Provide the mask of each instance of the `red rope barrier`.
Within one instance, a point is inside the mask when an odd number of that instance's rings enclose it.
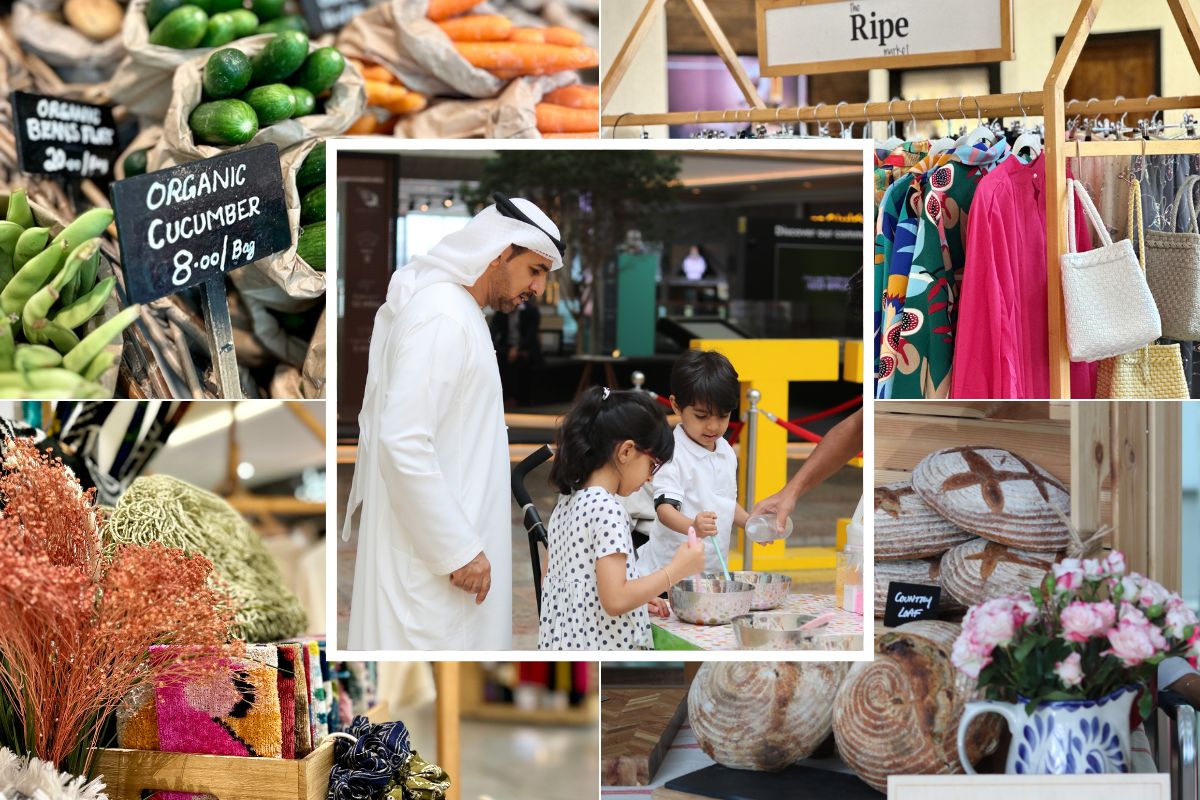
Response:
[[[852,398],[831,408],[792,420],[789,422],[799,425],[828,417],[862,404],[863,400],[861,395]]]
[[[793,423],[783,419],[775,418],[774,422],[791,433],[807,441],[814,443],[818,443],[822,441],[823,437],[813,433]]]

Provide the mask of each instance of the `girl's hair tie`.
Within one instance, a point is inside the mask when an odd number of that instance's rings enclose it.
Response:
[[[607,400],[611,394],[611,390],[607,387],[603,388],[602,400]]]

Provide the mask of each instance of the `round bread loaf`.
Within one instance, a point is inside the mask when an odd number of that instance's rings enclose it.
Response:
[[[876,638],[874,661],[855,663],[839,689],[834,702],[833,727],[839,754],[861,779],[881,792],[886,792],[888,775],[962,773],[957,750],[957,728],[966,703],[976,698],[975,683],[950,663],[950,653],[961,626],[941,621],[923,620],[905,624]],[[973,764],[997,748],[1002,723],[996,715],[985,715],[972,722],[966,737],[967,754]]]
[[[716,762],[732,768],[766,771],[778,771],[813,753],[830,734],[833,709],[831,701],[848,667],[844,662],[704,662],[689,689],[688,702],[689,720],[701,749]]]
[[[874,578],[874,617],[882,619],[885,615],[888,585],[892,582],[913,583],[940,587],[941,558],[906,561],[877,561],[875,565]],[[963,608],[951,594],[943,588],[938,605],[939,611],[955,611]]]
[[[942,557],[940,575],[941,586],[957,600],[967,606],[980,604],[988,600],[1024,591],[1040,583],[1046,573],[1063,557],[1063,553],[1043,553],[1021,550],[983,539],[975,539],[952,549]]]
[[[937,451],[926,456],[914,469],[912,483],[914,490],[932,509],[964,530],[1007,546],[1042,552],[1065,551],[1069,541],[1068,527],[1056,509],[1066,516],[1071,512],[1069,494],[1061,482],[1042,468],[1020,456],[1002,448],[968,446]]]
[[[929,507],[916,493],[909,480],[876,487],[874,491],[874,536],[876,560],[908,560],[939,556],[954,546],[974,537]]]

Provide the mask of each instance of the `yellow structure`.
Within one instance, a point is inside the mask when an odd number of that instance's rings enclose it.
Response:
[[[745,339],[741,340],[696,340],[691,343],[694,349],[718,351],[730,359],[741,380],[742,408],[748,408],[746,393],[753,389],[761,393],[761,406],[786,420],[789,383],[795,381],[835,381],[839,379],[841,343],[833,339]],[[755,464],[755,498],[746,496],[746,478],[751,465],[749,461],[749,436],[743,435],[739,442],[739,501],[748,506],[747,500],[757,500],[781,490],[787,480],[787,431],[763,418],[759,418]],[[807,547],[787,548],[783,539],[767,545],[753,544],[752,566],[757,570],[778,571],[809,569],[833,569],[836,562],[833,548]],[[728,556],[730,569],[741,569],[742,560],[741,533]],[[854,343],[860,348],[858,359],[861,363],[861,343]]]

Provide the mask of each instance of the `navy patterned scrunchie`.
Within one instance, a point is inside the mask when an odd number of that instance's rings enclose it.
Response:
[[[395,776],[407,768],[411,752],[408,731],[401,721],[372,724],[366,716],[356,716],[347,732],[358,739],[354,745],[339,737],[335,743],[335,761],[330,777],[328,800],[375,800],[382,797]]]

